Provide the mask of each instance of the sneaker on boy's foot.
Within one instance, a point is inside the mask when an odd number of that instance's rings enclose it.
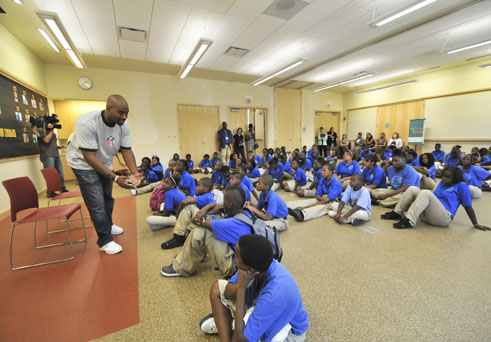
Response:
[[[62,190],[63,193],[69,192],[70,191],[66,188],[65,188],[63,189]]]
[[[123,233],[124,232],[123,228],[118,226],[115,224],[113,224],[111,228],[111,234],[114,235],[119,235]]]
[[[137,194],[137,193],[136,189],[130,189],[131,194],[134,196],[138,195]]]
[[[215,321],[213,315],[214,314],[209,314],[203,318],[200,322],[200,327],[202,331],[206,334],[218,334],[218,332]]]
[[[172,264],[163,267],[161,271],[161,275],[165,276],[166,277],[180,277],[181,275],[174,270],[172,266]]]
[[[389,212],[387,212],[381,215],[381,218],[385,220],[401,220],[402,218],[402,216],[393,210]]]
[[[328,216],[333,217],[335,217],[337,213],[336,211],[331,210],[329,211],[328,212]]]
[[[186,239],[184,236],[174,234],[174,235],[171,239],[167,241],[162,243],[161,246],[162,249],[172,249],[174,248],[183,246]]]
[[[360,219],[355,219],[350,223],[354,226],[358,226],[364,223],[364,221]]]
[[[119,253],[123,251],[123,249],[120,245],[113,241],[110,242],[100,247],[99,246],[99,250],[104,252],[107,254],[111,255]]]
[[[289,214],[298,222],[302,222],[304,221],[304,217],[301,209],[293,209]]]
[[[402,229],[413,228],[413,227],[408,219],[404,217],[398,222],[393,224],[393,227],[397,229]]]

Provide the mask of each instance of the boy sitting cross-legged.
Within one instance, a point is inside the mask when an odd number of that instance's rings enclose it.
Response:
[[[223,205],[217,205],[210,204],[206,213],[200,211],[196,213],[193,220],[194,226],[187,237],[181,251],[175,258],[171,264],[162,268],[161,274],[166,277],[191,276],[195,271],[207,254],[220,270],[224,276],[232,276],[235,272],[236,268],[235,263],[235,246],[239,238],[243,235],[250,234],[251,230],[250,226],[233,217],[238,213],[249,214],[243,210],[245,199],[245,194],[243,189],[238,186],[230,186],[225,192]],[[214,220],[204,215],[207,214],[214,214],[223,209],[228,218]]]
[[[198,182],[196,189],[197,197],[188,197],[179,204],[178,211],[176,215],[177,219],[173,233],[173,238],[161,244],[161,249],[170,249],[182,246],[187,236],[192,229],[191,222],[195,215],[200,209],[204,209],[207,205],[216,203],[212,193],[213,183],[210,178],[201,178]]]
[[[280,232],[286,230],[288,227],[288,210],[285,203],[278,194],[277,194],[271,189],[273,185],[273,179],[271,175],[266,174],[260,177],[257,187],[258,191],[260,191],[257,207],[248,202],[247,201],[245,207],[265,222],[268,226],[275,227]]]
[[[332,207],[332,211],[329,211],[328,215],[334,218],[339,224],[350,223],[354,226],[360,225],[364,222],[369,221],[371,217],[371,200],[369,191],[363,186],[364,182],[362,175],[358,174],[351,177],[350,184],[343,195],[340,203],[333,203]]]

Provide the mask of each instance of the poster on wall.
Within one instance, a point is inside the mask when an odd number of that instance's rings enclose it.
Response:
[[[32,117],[42,117],[49,113],[47,103],[47,98],[25,86],[0,73],[0,106],[1,110],[0,119],[0,159],[39,154],[39,148],[37,136],[34,133],[33,128],[30,122]]]
[[[408,144],[411,145],[423,145],[424,143],[424,127],[425,119],[412,119],[414,120],[410,120],[409,131]]]

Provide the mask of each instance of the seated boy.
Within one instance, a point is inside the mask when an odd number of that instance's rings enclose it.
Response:
[[[269,226],[274,227],[280,232],[288,229],[288,210],[286,205],[279,195],[278,195],[271,189],[273,185],[273,178],[269,175],[264,175],[260,177],[257,187],[258,191],[260,191],[257,207],[247,202],[245,207],[261,219]]]
[[[328,214],[341,224],[350,223],[354,226],[357,226],[371,219],[371,201],[370,194],[367,189],[363,185],[363,176],[359,174],[352,176],[350,184],[343,195],[340,203],[333,203],[332,210]]]
[[[269,241],[261,235],[249,234],[241,237],[236,245],[238,271],[229,281],[223,280],[216,280],[213,284],[210,291],[210,300],[213,313],[204,317],[200,323],[201,330],[208,334],[219,334],[221,341],[278,341],[303,342],[308,325],[308,315],[303,306],[301,297],[298,287],[290,273],[277,261],[273,259],[273,253]],[[232,320],[235,320],[235,327],[233,331]]]
[[[214,167],[214,171],[212,172],[212,176],[211,178],[213,182],[215,188],[218,188],[222,186],[223,184],[223,176],[220,170],[223,166],[223,162],[221,161],[217,161]]]
[[[241,183],[240,181],[241,186],[245,185],[256,200],[258,202],[259,198],[253,184],[252,180],[246,176],[247,168],[244,164],[243,164],[239,166],[238,171],[240,173],[241,177]]]
[[[221,167],[220,172],[222,175],[222,177],[223,181],[221,186],[219,186],[219,189],[222,190],[227,189],[230,185],[230,174],[231,176],[230,168],[227,166],[225,165]]]
[[[373,204],[379,204],[384,207],[391,207],[395,206],[403,195],[404,191],[411,186],[415,186],[419,188],[420,184],[420,179],[416,170],[405,163],[406,157],[405,153],[398,149],[394,149],[392,157],[392,165],[388,169],[388,176],[390,187],[386,189],[382,188],[378,188],[371,191],[371,196],[376,199]]]
[[[472,198],[476,199],[481,198],[483,181],[491,178],[490,172],[482,168],[476,166],[472,164],[473,159],[471,155],[467,154],[462,160],[463,165],[461,169],[463,176],[464,181],[468,184],[470,189]]]
[[[178,186],[183,191],[186,196],[194,196],[196,193],[196,183],[194,178],[188,172],[188,164],[186,160],[177,160],[176,166],[176,170],[179,175],[180,180]]]
[[[432,153],[435,163],[441,163],[437,165],[440,166],[438,165],[443,164],[445,156],[445,152],[441,150],[441,145],[440,143],[436,143],[435,145],[435,149]]]
[[[177,214],[176,213],[177,220],[173,232],[173,238],[161,244],[161,249],[170,249],[182,246],[191,229],[190,225],[196,213],[201,209],[210,204],[215,204],[216,202],[211,192],[213,187],[213,183],[210,178],[201,178],[198,182],[196,190],[197,196],[195,197],[188,197],[179,204]]]
[[[179,205],[185,198],[186,200],[186,195],[178,188],[179,180],[179,176],[172,176],[165,179],[162,185],[164,192],[165,190],[164,201],[164,207],[162,211],[154,213],[152,216],[147,217],[146,221],[152,230],[158,230],[169,226],[173,226],[176,222],[176,216],[178,211]]]
[[[322,167],[324,163],[324,159],[321,157],[314,160],[313,167],[313,177],[314,175],[313,181],[310,186],[309,185],[306,189],[302,188],[301,188],[297,191],[297,195],[300,197],[315,197],[315,194],[320,181],[322,178]]]
[[[332,207],[332,203],[342,194],[342,185],[339,180],[332,175],[335,169],[335,163],[327,163],[322,166],[322,178],[317,189],[315,199],[304,200],[289,202],[287,204],[288,208],[288,212],[297,222],[301,222],[309,220],[328,214],[328,212]]]
[[[188,172],[191,173],[191,174],[196,172],[199,171],[199,168],[195,168],[194,165],[194,161],[190,158],[192,158],[191,154],[187,154],[186,157],[186,161],[188,165]]]
[[[246,198],[245,201],[247,202],[251,202],[251,193],[249,189],[246,185],[241,183],[241,179],[242,179],[240,172],[236,172],[233,172],[230,176],[229,186],[239,186],[244,190]]]
[[[377,158],[376,154],[370,154],[365,158],[364,163],[364,168],[362,174],[366,189],[370,192],[374,189],[379,188],[387,188],[386,175],[384,171],[381,167],[377,165]]]
[[[292,169],[290,164],[291,163],[286,160],[286,156],[282,154],[280,154],[279,158],[278,163],[282,165],[284,170],[283,178],[284,180],[288,180],[292,179]]]
[[[193,220],[194,226],[187,237],[182,250],[175,258],[171,264],[162,268],[161,274],[166,277],[190,276],[195,272],[207,254],[220,270],[224,276],[231,276],[236,272],[235,259],[235,246],[241,235],[251,234],[251,227],[235,218],[233,216],[239,213],[244,213],[243,207],[245,202],[245,194],[242,188],[238,186],[231,186],[225,192],[223,205],[210,205],[206,214],[213,214],[222,209],[227,213],[227,218],[219,220],[213,220],[203,215],[201,211],[197,212]]]
[[[292,169],[294,173],[294,175],[293,180],[288,181],[283,183],[283,189],[288,192],[297,192],[297,189],[298,191],[300,187],[305,187],[307,184],[307,178],[305,173],[301,167],[299,166],[301,165],[303,161],[299,158],[295,159],[294,158],[291,162]]]
[[[254,159],[250,159],[247,164],[247,175],[253,183],[256,183],[261,175],[261,174],[258,168],[257,169],[256,163]]]
[[[220,161],[220,162],[223,161],[219,158],[218,153],[219,152],[214,152],[213,154],[213,158],[211,160],[212,167],[214,167],[216,163]]]
[[[276,158],[274,158],[270,160],[267,170],[267,174],[271,175],[273,179],[274,183],[271,189],[274,191],[276,191],[281,188],[282,188],[283,182],[283,177],[284,171],[283,166],[278,163]]]
[[[209,155],[207,154],[205,154],[203,158],[199,164],[199,171],[203,173],[207,174],[213,171],[212,166],[213,168],[212,163],[209,159]]]

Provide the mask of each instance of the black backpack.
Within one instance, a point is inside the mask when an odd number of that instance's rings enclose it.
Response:
[[[248,216],[243,213],[239,213],[234,216],[234,218],[247,225],[250,226],[252,234],[256,234],[264,236],[270,243],[273,251],[273,257],[280,262],[283,255],[283,251],[280,245],[280,240],[279,233],[275,227],[271,227],[266,224],[264,220],[257,218],[253,213],[253,219],[249,218]]]

